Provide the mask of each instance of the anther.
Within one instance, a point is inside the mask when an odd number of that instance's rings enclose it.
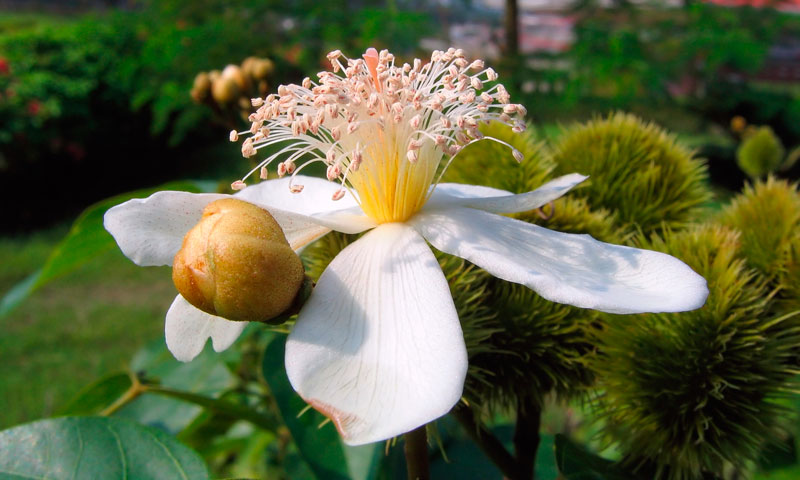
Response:
[[[326,175],[328,179],[328,180],[332,181],[336,179],[340,176],[341,172],[341,170],[338,164],[339,163],[332,165],[331,165],[327,168]]]
[[[253,142],[252,138],[248,138],[243,142],[241,149],[243,157],[248,158],[256,155],[256,150],[253,146]]]
[[[229,139],[231,142],[235,142],[238,141],[238,132],[235,130],[231,130],[229,135]]]
[[[236,191],[244,189],[246,187],[246,183],[245,182],[241,180],[236,180],[238,181],[234,181],[231,185],[231,189]]]

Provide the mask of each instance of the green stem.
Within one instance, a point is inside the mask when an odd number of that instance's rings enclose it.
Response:
[[[127,391],[108,407],[99,413],[103,416],[110,416],[143,394],[148,393],[170,397],[198,405],[212,411],[230,416],[234,418],[246,420],[257,426],[269,431],[277,429],[277,423],[270,417],[248,407],[230,401],[208,397],[157,385],[142,383],[136,375],[131,374],[131,385]]]
[[[408,476],[408,480],[430,480],[430,474],[426,426],[424,425],[404,435],[405,443],[404,449],[406,460]]]
[[[140,396],[146,389],[135,374],[129,372],[129,376],[131,381],[131,385],[127,391],[110,405],[98,414],[102,416],[111,416],[125,406]]]
[[[534,480],[535,476],[535,462],[540,440],[539,434],[541,418],[541,407],[536,401],[527,397],[519,400],[517,411],[517,417],[513,441],[517,463],[520,469],[520,473],[524,475],[520,480]]]
[[[520,468],[513,456],[509,453],[499,440],[484,426],[476,421],[473,413],[470,408],[463,405],[458,405],[450,412],[462,426],[470,437],[487,456],[500,470],[507,479],[514,480],[519,480],[523,478]]]

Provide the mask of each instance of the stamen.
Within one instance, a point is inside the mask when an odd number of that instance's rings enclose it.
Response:
[[[509,102],[510,96],[502,85],[494,83],[487,89],[484,82],[495,82],[497,74],[480,60],[466,61],[462,50],[433,51],[430,62],[416,59],[412,62],[399,64],[391,53],[370,48],[360,58],[348,59],[338,50],[327,55],[333,70],[318,72],[316,82],[307,77],[299,84],[280,85],[276,94],[250,100],[257,111],[250,116],[250,134],[242,144],[242,156],[253,157],[262,147],[277,146],[241,182],[257,171],[262,179],[268,178],[267,166],[275,159],[279,178],[291,174],[290,191],[297,193],[303,186],[293,184],[293,180],[303,168],[318,162],[326,164],[326,177],[342,185],[331,198],[340,199],[349,190],[366,213],[379,222],[404,221],[421,208],[453,159],[464,147],[484,137],[478,128],[480,122],[501,121],[517,132],[524,129],[525,108]],[[521,153],[504,142],[499,142],[510,147],[517,162],[522,160]],[[239,140],[240,132],[232,131],[229,136],[232,141]]]

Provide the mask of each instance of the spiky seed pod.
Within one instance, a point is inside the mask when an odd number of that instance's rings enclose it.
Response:
[[[800,192],[797,185],[770,177],[765,181],[757,181],[754,185],[746,187],[720,214],[719,222],[741,232],[742,254],[750,266],[758,271],[760,275],[767,279],[771,287],[779,289],[778,295],[783,301],[778,303],[783,312],[787,312],[800,307],[800,239]]]
[[[563,174],[575,172],[590,176],[589,180],[572,194],[586,198],[592,209],[603,208],[613,212],[622,226],[642,229],[643,233],[658,232],[664,227],[675,229],[682,228],[694,220],[698,211],[711,196],[706,182],[707,174],[705,164],[677,142],[676,138],[654,124],[644,122],[631,114],[615,113],[605,118],[599,118],[584,124],[575,125],[565,131],[554,147],[553,156],[556,165],[555,174]]]
[[[785,152],[784,148],[780,140],[769,126],[763,126],[756,129],[751,133],[745,137],[736,152],[737,163],[742,170],[750,177],[754,179],[762,178],[778,169],[782,162]]]
[[[586,357],[595,350],[591,337],[587,332],[596,316],[594,312],[547,301],[526,287],[499,280],[480,271],[471,275],[447,275],[461,319],[468,351],[470,368],[467,378],[464,395],[471,405],[492,411],[513,409],[520,399],[530,399],[541,405],[545,395],[553,392],[563,398],[583,393],[594,377],[585,364]],[[467,294],[467,289],[479,285],[480,298],[474,298],[471,303],[462,301]],[[448,262],[440,262],[446,270],[450,266]]]
[[[765,285],[739,256],[739,240],[736,232],[721,226],[708,225],[678,233],[667,232],[664,239],[654,237],[643,246],[669,253],[683,260],[708,280],[710,295],[704,308],[678,314],[651,314],[610,319],[608,329],[602,336],[601,353],[592,365],[596,368],[606,435],[620,447],[629,466],[645,473],[648,478],[678,480],[699,479],[706,472],[720,474],[727,463],[741,468],[757,458],[760,449],[775,433],[785,412],[775,400],[792,388],[797,369],[794,347],[800,340],[799,316],[772,317],[766,314],[769,298]]]
[[[552,178],[551,172],[554,166],[548,155],[542,142],[536,140],[533,127],[519,133],[514,133],[505,125],[499,122],[493,122],[480,127],[481,134],[506,143],[517,149],[523,156],[523,160],[518,164],[507,146],[493,141],[482,141],[466,146],[459,154],[444,176],[444,181],[477,185],[485,185],[517,193],[521,193],[533,190]]]

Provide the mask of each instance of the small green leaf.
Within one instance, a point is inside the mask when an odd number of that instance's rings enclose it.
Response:
[[[103,200],[89,207],[76,219],[67,235],[54,249],[42,268],[16,285],[0,299],[0,317],[4,316],[16,307],[28,296],[40,287],[80,266],[92,258],[114,247],[115,243],[111,235],[106,232],[103,226],[103,216],[108,209],[118,204],[133,198],[142,198],[161,190],[178,190],[194,192],[208,191],[210,186],[205,182],[181,181],[168,183],[155,188],[139,190],[123,194]]]
[[[67,404],[58,411],[56,415],[92,415],[97,414],[112,404],[129,390],[132,385],[130,376],[126,373],[120,372],[99,379],[84,388]]]
[[[555,450],[556,464],[563,477],[568,480],[636,480],[635,476],[628,474],[619,468],[614,462],[601,457],[576,444],[564,435],[558,434],[555,438]]]
[[[207,469],[199,455],[163,432],[120,419],[93,417],[65,417],[43,420],[19,426],[0,432],[0,478],[39,478],[51,480],[70,479],[128,479],[171,480],[200,480],[210,478]]]
[[[263,375],[274,396],[282,417],[296,444],[300,455],[319,480],[351,479],[343,446],[339,434],[331,424],[319,426],[326,420],[324,416],[311,408],[299,416],[300,412],[306,409],[307,405],[293,390],[289,382],[284,369],[285,337],[274,338],[266,348],[262,362]]]

